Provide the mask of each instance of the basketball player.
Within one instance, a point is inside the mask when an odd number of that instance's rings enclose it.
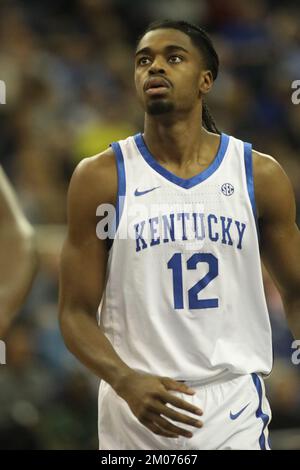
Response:
[[[34,242],[33,230],[31,226],[25,218],[20,208],[13,190],[6,176],[0,166],[0,219],[1,223],[0,238],[0,248],[1,252],[0,257],[1,262],[0,265],[0,303],[1,307],[0,312],[0,340],[4,339],[14,319],[16,314],[22,305],[32,283],[36,269],[36,252]]]
[[[264,293],[260,261],[259,242],[262,256],[281,292],[290,326],[295,338],[300,338],[300,237],[295,221],[295,203],[291,185],[285,173],[273,158],[251,149],[251,145],[217,130],[203,101],[218,75],[218,58],[211,41],[202,29],[184,22],[165,21],[151,25],[138,42],[135,65],[135,82],[138,96],[145,111],[144,132],[115,143],[102,154],[82,161],[74,173],[70,186],[68,203],[69,231],[62,255],[61,274],[60,323],[67,346],[92,371],[101,378],[99,397],[99,427],[100,449],[269,449],[268,428],[270,413],[262,377],[270,373],[272,365],[271,331]],[[96,210],[102,204],[115,205],[117,214],[115,238],[110,249],[96,230]],[[100,329],[97,325],[96,313],[102,294]]]

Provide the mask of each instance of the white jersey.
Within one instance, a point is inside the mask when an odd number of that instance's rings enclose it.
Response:
[[[189,179],[182,179],[161,166],[150,153],[144,142],[142,133],[112,144],[117,160],[119,202],[116,207],[119,221],[109,256],[106,287],[100,313],[100,322],[104,332],[123,361],[136,371],[184,380],[210,382],[233,374],[270,373],[272,362],[271,330],[264,292],[260,260],[252,168],[252,146],[223,133],[217,155],[207,169]]]

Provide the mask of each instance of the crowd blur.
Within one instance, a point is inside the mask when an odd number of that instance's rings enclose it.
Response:
[[[1,163],[13,183],[28,219],[36,225],[41,256],[41,267],[30,295],[7,340],[7,365],[0,368],[0,448],[53,449],[97,449],[97,380],[67,352],[58,329],[57,314],[58,264],[66,217],[66,193],[71,174],[79,160],[105,149],[111,141],[125,137],[142,129],[143,115],[136,100],[133,79],[133,53],[136,40],[150,21],[167,18],[191,21],[202,26],[210,33],[220,57],[221,64],[220,73],[209,100],[209,107],[221,131],[253,143],[256,149],[273,155],[282,164],[292,181],[298,203],[298,222],[300,213],[300,106],[292,103],[292,82],[300,78],[300,10],[298,1],[260,0],[141,0],[134,2],[127,0],[43,0],[0,0],[0,79],[5,81],[7,88],[6,105],[0,105],[0,149]],[[265,285],[273,330],[274,348],[274,371],[266,382],[273,411],[273,429],[300,427],[300,367],[291,362],[291,337],[287,327],[280,298],[270,278],[265,273]]]

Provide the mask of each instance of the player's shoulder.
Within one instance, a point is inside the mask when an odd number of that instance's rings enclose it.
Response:
[[[114,203],[117,192],[117,170],[116,166],[115,155],[112,149],[109,148],[98,154],[82,159],[75,169],[70,184],[69,192],[82,197],[84,193],[85,198],[94,199],[99,199],[106,202]]]
[[[253,167],[254,177],[258,183],[269,185],[279,184],[281,182],[288,179],[288,178],[282,166],[275,157],[265,153],[255,150],[252,151],[253,163]]]
[[[253,171],[255,191],[256,200],[257,202],[260,215],[266,212],[266,208],[272,209],[275,206],[279,207],[282,203],[282,200],[291,201],[293,197],[293,189],[289,178],[283,168],[277,160],[277,159],[270,155],[254,150],[252,151],[253,160]]]
[[[92,179],[95,177],[102,178],[110,173],[114,173],[116,171],[115,156],[113,151],[111,147],[102,152],[98,154],[88,157],[82,159],[77,166],[74,171],[74,175]]]

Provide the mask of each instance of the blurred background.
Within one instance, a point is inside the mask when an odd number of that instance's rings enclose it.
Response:
[[[80,159],[104,150],[110,142],[140,131],[143,125],[143,115],[136,100],[133,81],[133,53],[136,39],[151,20],[169,18],[191,21],[205,28],[211,35],[221,59],[220,73],[208,102],[219,129],[240,139],[253,142],[255,149],[271,154],[280,161],[293,183],[298,203],[298,224],[300,217],[300,106],[291,104],[292,82],[300,78],[300,1],[260,0],[141,0],[136,1],[122,0],[0,0],[0,79],[5,81],[7,88],[6,105],[0,105],[0,162],[14,185],[26,215],[36,228],[41,259],[41,267],[30,295],[7,340],[7,366],[0,366],[0,449],[97,449],[97,395],[98,381],[66,351],[57,324],[58,268],[59,256],[65,232],[66,214],[66,193],[71,174]],[[279,295],[266,273],[265,286],[273,330],[274,352],[274,370],[266,383],[273,413],[271,431],[273,448],[300,449],[300,367],[291,363],[291,337],[286,324]]]

